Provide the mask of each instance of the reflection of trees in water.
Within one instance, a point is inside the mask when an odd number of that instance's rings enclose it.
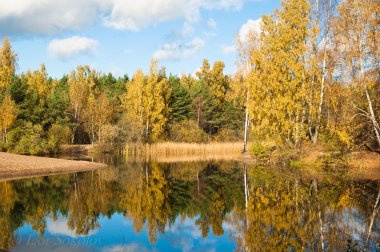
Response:
[[[291,250],[298,251],[319,251],[323,250],[330,251],[344,251],[348,249],[364,249],[367,232],[372,229],[371,223],[377,223],[372,226],[378,225],[373,209],[378,209],[377,191],[378,183],[374,182],[353,182],[341,177],[329,177],[319,183],[316,179],[304,180],[298,176],[286,176],[281,172],[276,174],[273,169],[256,167],[250,170],[248,183],[250,191],[247,211],[235,209],[229,221],[235,225],[234,236],[237,242],[238,250],[245,251],[272,251],[274,248],[279,251]],[[379,240],[378,234],[368,244],[367,249],[374,249]],[[376,207],[368,207],[368,203]]]
[[[155,243],[158,233],[164,233],[166,224],[173,224],[177,217],[181,215],[182,219],[186,216],[191,218],[196,217],[196,223],[200,228],[204,236],[206,237],[211,227],[215,235],[223,235],[223,230],[222,225],[225,214],[229,212],[233,202],[231,190],[231,183],[238,185],[240,183],[235,183],[231,181],[234,177],[219,171],[215,165],[208,165],[199,174],[193,173],[197,176],[191,180],[182,180],[174,178],[170,171],[170,167],[154,163],[134,170],[124,184],[128,185],[122,195],[121,206],[127,218],[132,218],[135,231],[141,231],[144,223],[146,223],[149,236],[151,241]]]
[[[215,235],[224,235],[223,222],[226,221],[234,226],[230,234],[235,240],[238,250],[252,251],[265,250],[343,250],[347,249],[349,239],[355,238],[349,246],[355,246],[355,239],[362,241],[355,248],[359,248],[368,238],[368,248],[372,250],[379,238],[377,216],[380,198],[379,185],[374,182],[356,182],[340,176],[329,176],[323,179],[305,179],[295,170],[280,170],[268,168],[241,167],[237,164],[225,163],[172,164],[168,165],[153,163],[140,164],[135,163],[98,171],[0,183],[0,248],[12,248],[15,244],[14,231],[25,223],[30,225],[43,237],[46,227],[46,217],[50,216],[55,221],[61,215],[67,218],[68,228],[78,235],[87,235],[93,230],[99,228],[99,216],[110,216],[117,212],[122,212],[125,217],[133,221],[133,227],[136,232],[141,232],[145,226],[151,242],[155,242],[158,235],[164,234],[166,227],[171,225],[180,217],[182,221],[187,217],[195,219],[195,225],[199,227],[204,237],[211,232]]]

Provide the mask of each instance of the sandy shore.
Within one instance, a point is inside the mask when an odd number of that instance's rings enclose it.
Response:
[[[101,163],[97,163],[85,161],[78,161],[50,158],[30,156],[26,156],[0,152],[0,181],[10,180],[19,178],[28,177],[47,175],[67,173],[79,171],[84,171],[98,169],[107,167],[107,165]]]

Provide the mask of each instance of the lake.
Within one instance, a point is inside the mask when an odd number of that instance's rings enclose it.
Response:
[[[138,251],[338,251],[376,250],[380,248],[380,224],[378,216],[380,193],[380,181],[367,180],[351,177],[346,169],[317,168],[273,167],[248,165],[234,161],[213,161],[170,163],[144,162],[131,162],[122,156],[102,155],[93,159],[109,164],[110,168],[94,171],[0,182],[0,248],[12,251],[88,251],[115,252]]]

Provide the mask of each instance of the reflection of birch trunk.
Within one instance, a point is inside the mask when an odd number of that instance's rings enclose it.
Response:
[[[147,187],[149,187],[149,182],[148,167],[146,163],[145,165],[145,173],[146,179]]]
[[[245,229],[247,231],[249,226],[248,217],[248,209],[249,193],[248,182],[247,171],[247,167],[245,163],[244,165],[244,181],[245,199],[245,221],[246,219],[245,226],[246,224]],[[245,251],[249,251],[249,248],[244,244]],[[245,241],[244,237],[243,240],[244,241]]]
[[[379,206],[380,196],[380,187],[378,193],[374,206],[373,207],[373,211],[371,217],[369,226],[367,235],[366,242],[365,244],[368,245],[369,241],[371,235],[374,222],[374,221],[379,209],[378,204]]]
[[[92,170],[91,174],[92,172],[91,177],[91,187],[93,187],[94,174],[94,170]]]
[[[78,194],[77,181],[77,174],[75,173],[73,174],[74,178],[74,191],[75,199],[77,202],[78,198]]]
[[[295,194],[296,198],[296,208],[298,211],[298,179],[296,179],[295,184],[295,193],[296,195]]]
[[[318,210],[318,216],[320,227],[320,232],[321,248],[323,252],[324,250],[324,242],[323,225],[323,221],[322,217],[321,208],[318,196],[318,190],[317,183],[316,179],[312,179],[314,180],[311,182],[309,195],[311,198],[312,194],[313,189],[314,190],[316,199],[317,200]]]
[[[248,208],[248,191],[247,176],[247,168],[245,163],[244,165],[244,182],[245,198],[245,207],[247,211]]]
[[[101,172],[102,171],[98,170],[98,177],[99,187],[101,190]]]
[[[200,189],[199,178],[199,172],[197,169],[197,186],[198,198],[199,196]]]

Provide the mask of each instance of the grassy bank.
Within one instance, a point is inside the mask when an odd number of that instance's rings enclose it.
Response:
[[[347,168],[358,171],[361,170],[369,171],[367,170],[376,171],[380,174],[380,154],[373,152],[361,150],[362,151],[353,151],[334,149],[329,148],[323,144],[315,145],[310,144],[301,146],[301,148],[297,148],[278,146],[270,142],[266,142],[262,143],[256,144],[250,148],[253,157],[255,161],[264,165],[281,166],[294,166],[306,168],[322,168],[326,167],[335,168]]]

